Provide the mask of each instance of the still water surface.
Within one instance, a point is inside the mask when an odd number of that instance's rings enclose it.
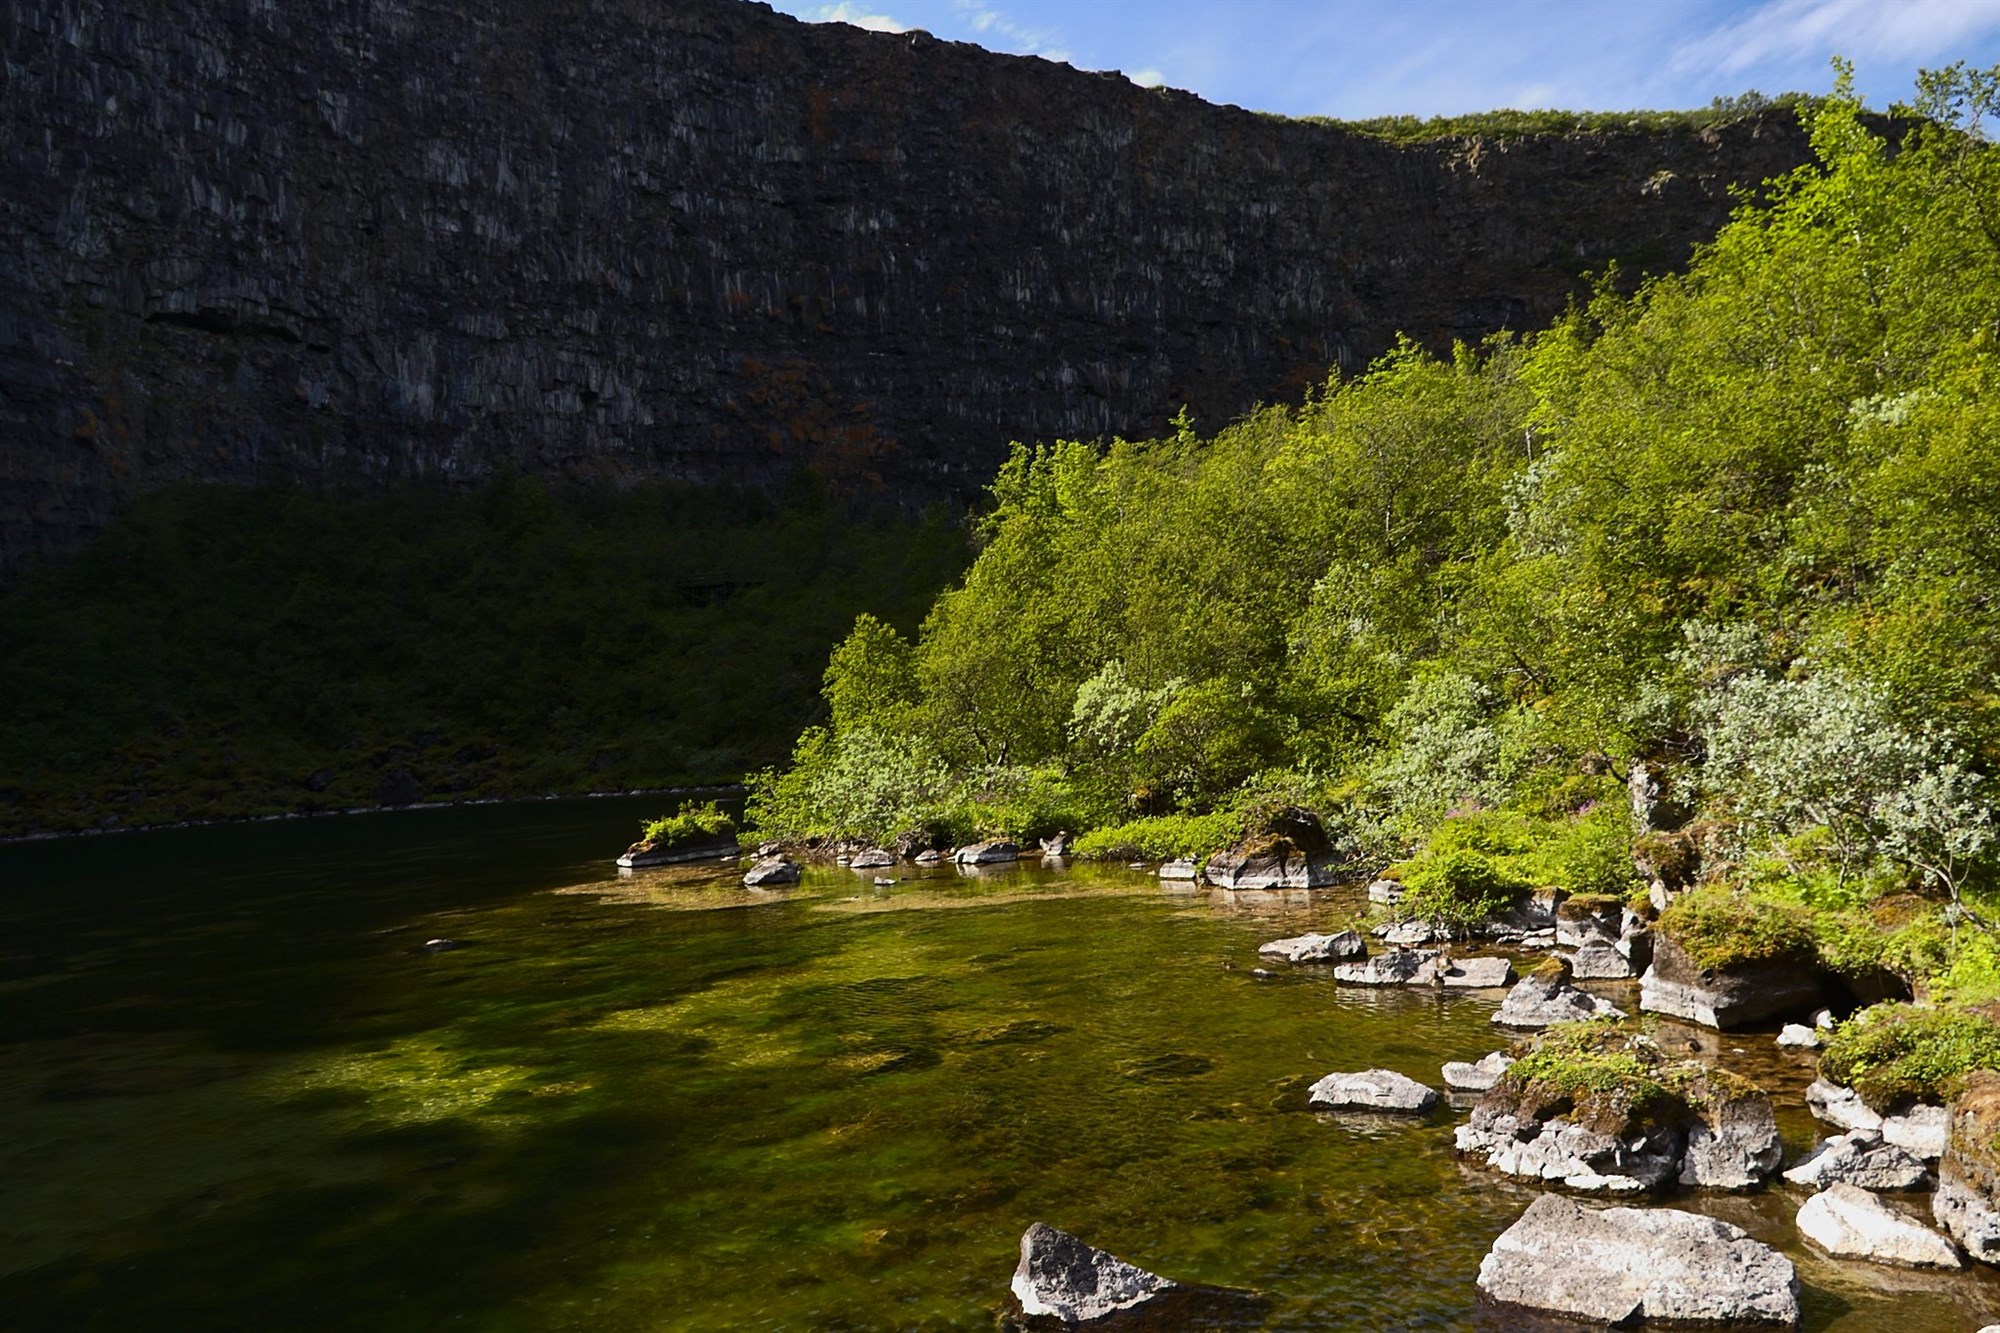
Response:
[[[347,818],[0,847],[0,1326],[30,1328],[991,1329],[1025,1225],[1040,1218],[1167,1275],[1271,1292],[1250,1326],[1274,1329],[1507,1329],[1509,1319],[1474,1303],[1477,1261],[1533,1195],[1452,1158],[1449,1113],[1421,1123],[1332,1120],[1305,1110],[1304,1087],[1326,1071],[1387,1066],[1436,1085],[1439,1063],[1493,1050],[1495,997],[1359,992],[1302,972],[1253,977],[1261,940],[1345,922],[1361,905],[1351,890],[1276,895],[1176,892],[1125,868],[899,869],[886,889],[866,873],[817,868],[795,892],[751,895],[725,865],[618,875],[608,861],[653,801],[592,801]],[[1680,1199],[1745,1226],[1799,1262],[1812,1330],[1966,1331],[2000,1316],[2000,1280],[1833,1266],[1801,1247],[1790,1226],[1798,1194]],[[1729,1039],[1720,1055],[1784,1098],[1788,1147],[1802,1153],[1814,1129],[1797,1105],[1811,1062],[1754,1033]]]

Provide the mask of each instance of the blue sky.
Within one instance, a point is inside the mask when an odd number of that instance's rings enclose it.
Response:
[[[1842,54],[1856,62],[1858,91],[1876,107],[1909,96],[1915,70],[1964,60],[1980,68],[2000,64],[2000,0],[1401,0],[1396,4],[1324,0],[776,0],[776,9],[812,21],[843,21],[887,31],[922,28],[938,37],[1058,60],[1086,69],[1118,69],[1136,82],[1185,88],[1209,100],[1285,114],[1356,118],[1387,114],[1443,115],[1505,107],[1556,107],[1579,110],[1694,107],[1753,88],[1766,93],[1827,91],[1831,84],[1829,57]]]

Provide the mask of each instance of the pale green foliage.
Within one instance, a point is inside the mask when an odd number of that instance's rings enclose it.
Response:
[[[1984,794],[1985,780],[1953,761],[1922,772],[1900,789],[1889,791],[1878,800],[1874,813],[1882,828],[1881,848],[1889,858],[1919,870],[1927,879],[1956,899],[1970,872],[1994,843],[1994,813]]]
[[[1833,669],[1792,679],[1752,672],[1732,677],[1702,696],[1694,710],[1710,751],[1703,779],[1755,835],[1774,841],[1821,829],[1832,843],[1842,881],[1878,856],[1917,870],[1954,895],[1992,838],[1992,815],[1980,792],[1981,780],[1956,762],[1950,741],[1935,730],[1915,731],[1899,722],[1881,688]]]
[[[919,699],[911,647],[894,628],[865,613],[857,619],[848,637],[833,650],[823,678],[823,693],[837,730],[856,728],[895,728]]]
[[[878,843],[905,833],[946,827],[965,801],[966,778],[918,738],[859,728],[837,733],[817,727],[802,735],[791,767],[782,771],[751,775],[747,814],[753,826],[768,836],[802,840],[855,835]]]
[[[1114,756],[1137,745],[1159,714],[1186,683],[1176,677],[1156,689],[1147,690],[1128,679],[1121,661],[1114,659],[1077,688],[1068,730],[1072,743],[1083,753],[1100,756]]]
[[[1506,792],[1501,735],[1490,714],[1491,700],[1474,679],[1455,672],[1431,672],[1418,675],[1384,721],[1393,738],[1392,747],[1373,772],[1373,783],[1394,818],[1407,828],[1422,827],[1460,804],[1496,805]]]

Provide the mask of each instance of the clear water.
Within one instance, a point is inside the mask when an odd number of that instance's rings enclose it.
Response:
[[[1270,1292],[1240,1323],[1272,1329],[1506,1329],[1514,1322],[1474,1302],[1477,1261],[1532,1193],[1452,1158],[1449,1113],[1421,1123],[1338,1121],[1305,1110],[1304,1087],[1329,1070],[1388,1066],[1435,1084],[1439,1064],[1494,1049],[1493,997],[1352,991],[1304,973],[1254,977],[1258,942],[1346,920],[1360,906],[1350,891],[1266,895],[1175,892],[1125,868],[895,871],[899,884],[828,867],[784,895],[749,894],[722,865],[616,876],[607,863],[648,803],[601,800],[220,828],[0,848],[0,1326],[28,1328],[991,1329],[1026,1224],[1040,1218],[1166,1275]],[[2000,1317],[2000,1279],[1921,1276],[1815,1259],[1792,1233],[1796,1193],[1677,1200],[1743,1224],[1800,1263],[1810,1329],[1966,1330]],[[1814,1133],[1797,1102],[1811,1065],[1755,1034],[1726,1038],[1719,1056],[1786,1098],[1785,1132],[1800,1152]],[[1666,1028],[1660,1036],[1716,1053],[1713,1034]]]

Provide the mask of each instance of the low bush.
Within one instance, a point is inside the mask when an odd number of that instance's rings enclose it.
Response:
[[[712,801],[699,805],[685,802],[675,814],[642,823],[642,841],[658,846],[734,837],[738,830],[736,820]]]
[[[1946,1102],[1963,1090],[1966,1076],[1974,1069],[2000,1069],[2000,1026],[1980,1014],[1958,1007],[1932,1008],[1897,1003],[1872,1006],[1839,1025],[1829,1040],[1820,1062],[1822,1076],[1855,1089],[1870,1106],[1883,1111],[1909,1101]]]
[[[1408,917],[1424,921],[1457,932],[1505,912],[1528,885],[1503,873],[1487,855],[1469,849],[1427,854],[1404,867],[1401,877],[1405,890],[1398,909]]]

